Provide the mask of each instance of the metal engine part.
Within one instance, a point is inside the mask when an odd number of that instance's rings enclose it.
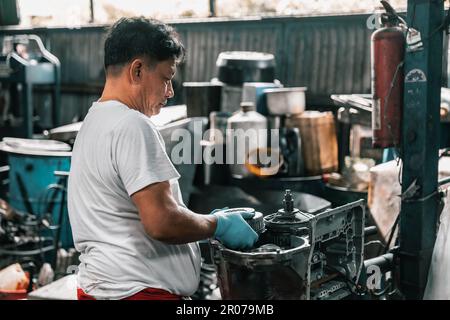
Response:
[[[313,215],[302,212],[294,207],[290,190],[286,190],[283,202],[283,208],[274,213],[264,217],[264,228],[256,245],[249,251],[239,251],[228,249],[216,240],[211,240],[212,253],[217,273],[222,299],[245,299],[330,300],[347,298],[355,292],[363,264],[364,232],[364,220],[365,208],[363,199]]]
[[[264,221],[263,214],[260,212],[256,212],[255,209],[246,207],[241,207],[239,208],[224,209],[219,211],[222,212],[227,213],[240,212],[245,212],[254,213],[253,217],[249,219],[245,219],[247,223],[251,226],[253,230],[259,234],[261,234],[264,230]]]

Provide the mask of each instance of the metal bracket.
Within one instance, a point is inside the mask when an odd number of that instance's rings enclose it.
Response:
[[[417,184],[417,177],[411,184],[400,196],[402,201],[408,199],[412,198],[420,188]]]

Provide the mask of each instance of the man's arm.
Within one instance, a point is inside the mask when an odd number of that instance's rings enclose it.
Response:
[[[170,185],[168,181],[165,181],[152,184],[134,193],[131,197],[138,209],[141,220],[148,235],[154,239],[167,243],[176,244],[189,243],[208,238],[213,236],[217,226],[217,218],[212,215],[205,215],[197,214],[183,207],[178,205],[173,196]]]

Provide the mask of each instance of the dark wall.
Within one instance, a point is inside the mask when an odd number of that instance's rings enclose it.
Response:
[[[18,25],[20,22],[20,14],[17,2],[17,0],[1,0],[0,3],[0,26],[11,25]]]
[[[175,80],[176,94],[173,103],[183,103],[181,84],[185,81],[208,81],[215,76],[215,61],[220,52],[228,50],[262,51],[275,54],[277,64],[276,77],[287,86],[308,86],[307,104],[317,106],[330,104],[329,97],[331,93],[370,93],[370,36],[372,32],[366,25],[368,15],[352,15],[350,16],[292,17],[252,19],[239,20],[217,19],[194,22],[171,23],[178,31],[187,49],[187,61],[180,67]],[[103,62],[103,43],[106,30],[105,26],[93,26],[76,29],[58,28],[41,28],[22,30],[11,27],[0,29],[0,38],[8,34],[16,34],[33,33],[41,36],[47,49],[60,58],[62,71],[62,114],[63,122],[70,122],[75,118],[84,116],[92,101],[98,98],[104,81]]]

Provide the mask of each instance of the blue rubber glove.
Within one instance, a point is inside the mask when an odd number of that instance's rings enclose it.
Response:
[[[253,212],[224,212],[222,208],[218,211],[214,210],[211,214],[217,217],[217,225],[214,237],[229,249],[249,249],[255,244],[258,239],[258,235],[244,219],[245,218],[249,219],[253,217],[255,213]]]

